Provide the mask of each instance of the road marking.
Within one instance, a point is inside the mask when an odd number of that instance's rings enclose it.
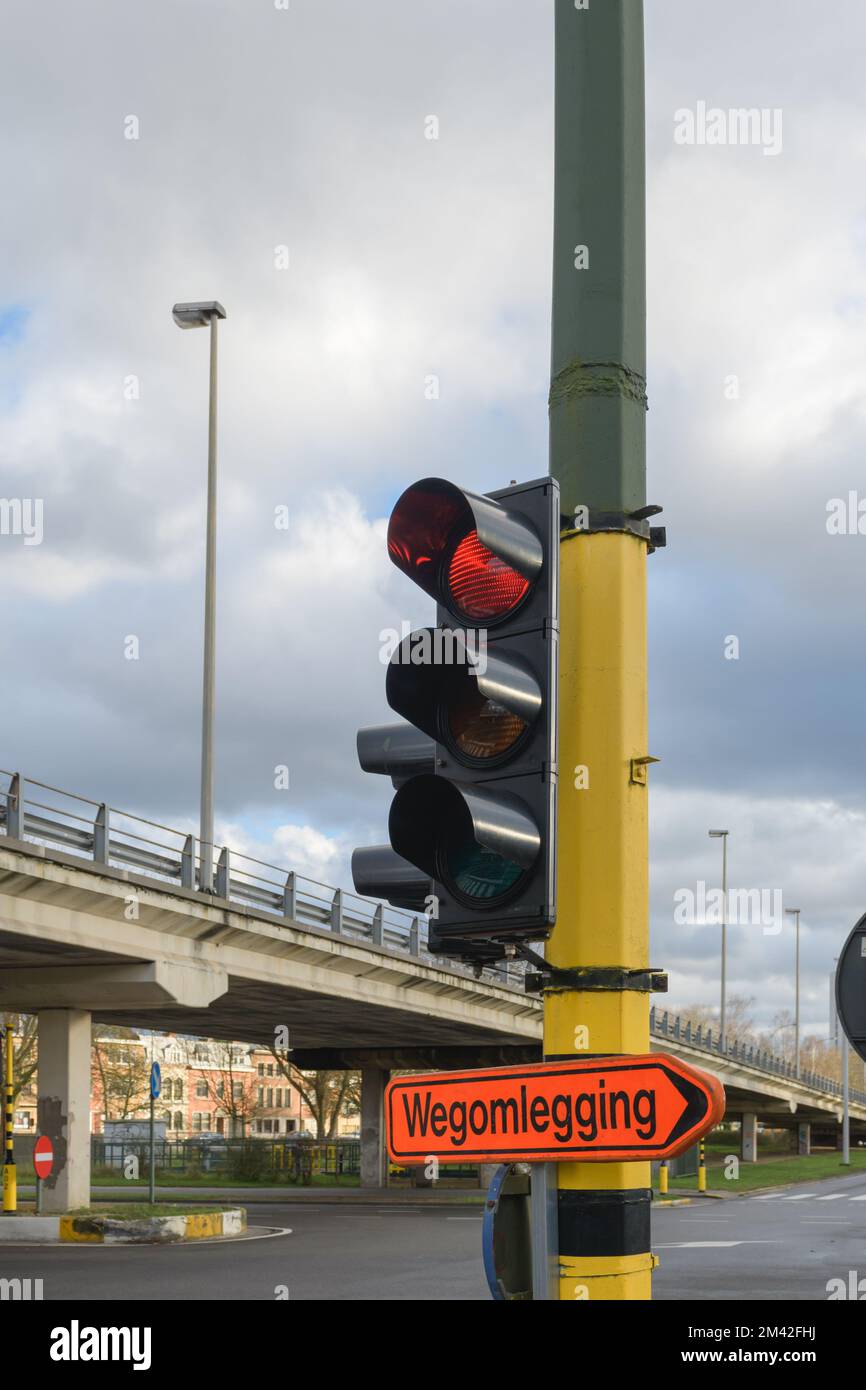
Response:
[[[827,1202],[826,1201],[845,1199],[848,1197],[848,1193],[839,1193],[837,1194],[832,1194],[820,1196],[816,1200]]]
[[[763,1244],[780,1242],[768,1240],[731,1240],[727,1241],[700,1241],[682,1242],[673,1244],[654,1246],[654,1249],[704,1249],[731,1248],[745,1244]]]
[[[866,1194],[864,1194],[859,1196],[853,1197],[849,1200],[856,1201],[866,1201]]]
[[[783,1200],[788,1201],[800,1201],[815,1198],[816,1194],[812,1193],[806,1193],[804,1194],[797,1194],[783,1197]]]
[[[779,1198],[782,1194],[779,1192],[769,1192],[771,1193],[757,1194],[751,1200],[771,1200]]]

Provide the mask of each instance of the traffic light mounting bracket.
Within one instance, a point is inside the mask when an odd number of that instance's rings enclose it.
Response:
[[[666,972],[651,968],[645,970],[614,967],[561,968],[553,966],[529,947],[517,944],[516,952],[525,961],[538,967],[537,972],[525,975],[525,992],[531,993],[572,991],[591,992],[633,991],[643,993],[666,993],[668,989],[668,977]]]
[[[560,519],[561,529],[561,540],[567,540],[579,535],[603,532],[628,532],[647,542],[649,554],[667,546],[666,527],[649,525],[649,518],[662,513],[663,507],[651,504],[632,512],[596,510],[590,507],[578,507],[573,515],[562,515]],[[583,514],[579,526],[574,523],[579,512]]]

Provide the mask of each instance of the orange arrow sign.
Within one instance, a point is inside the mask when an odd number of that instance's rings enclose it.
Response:
[[[536,1065],[398,1077],[387,1086],[385,1107],[388,1152],[394,1162],[406,1164],[436,1156],[441,1162],[475,1161],[642,1160],[672,1157],[686,1149],[724,1117],[725,1090],[716,1079],[665,1053],[544,1063]]]

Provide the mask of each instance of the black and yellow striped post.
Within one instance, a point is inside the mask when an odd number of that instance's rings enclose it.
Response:
[[[553,330],[550,405],[551,472],[561,483],[562,501],[558,855],[558,920],[548,944],[547,959],[560,972],[545,993],[544,1050],[547,1059],[649,1051],[646,578],[647,553],[663,538],[649,526],[645,492],[645,200],[643,0],[609,0],[579,8],[570,0],[556,0],[556,118]],[[558,1165],[559,1299],[636,1300],[651,1298],[650,1163],[565,1163]]]
[[[698,1181],[698,1188],[699,1192],[705,1192],[707,1187],[707,1173],[705,1155],[705,1145],[703,1137],[699,1142]]]
[[[3,1211],[7,1213],[17,1211],[17,1186],[13,1136],[14,1124],[14,1046],[11,1026],[7,1024],[4,1033],[5,1090],[4,1131],[5,1147],[3,1173]]]

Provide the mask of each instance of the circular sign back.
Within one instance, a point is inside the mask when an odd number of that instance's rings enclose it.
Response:
[[[842,1027],[852,1047],[862,1060],[866,1061],[866,913],[852,930],[839,956],[835,981],[836,1007]]]

